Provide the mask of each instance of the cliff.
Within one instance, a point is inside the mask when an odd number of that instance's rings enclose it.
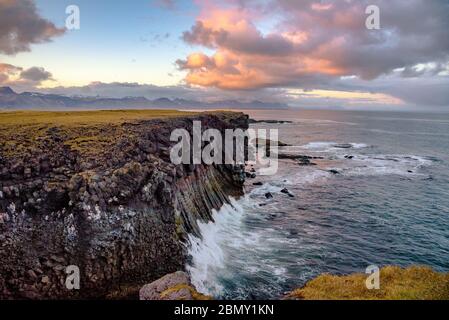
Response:
[[[101,111],[66,113],[26,112],[0,113],[0,298],[32,298],[36,299],[55,298],[102,298],[112,294],[117,297],[136,293],[141,286],[169,273],[183,269],[187,258],[183,240],[189,232],[197,232],[196,220],[211,220],[210,210],[219,208],[230,195],[241,195],[244,177],[243,168],[230,166],[183,165],[175,166],[170,161],[170,132],[176,128],[184,128],[192,132],[192,120],[200,120],[204,129],[248,128],[248,117],[240,113],[224,112],[197,114],[168,111]],[[66,286],[66,268],[73,265],[80,269],[80,290],[68,290]]]

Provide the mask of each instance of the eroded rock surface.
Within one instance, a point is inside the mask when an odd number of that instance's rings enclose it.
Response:
[[[192,120],[201,120],[203,129],[214,128],[221,130],[248,127],[248,117],[239,113],[211,113],[164,119],[142,120],[102,125],[55,125],[26,128],[22,126],[0,128],[0,239],[0,298],[101,298],[125,286],[139,287],[168,273],[183,269],[186,261],[185,247],[182,242],[190,232],[197,233],[197,220],[211,220],[211,209],[218,209],[231,196],[241,195],[245,169],[228,165],[173,165],[170,161],[170,132],[176,128],[184,128],[192,132]],[[68,290],[66,286],[66,267],[72,265],[80,268],[80,290]]]
[[[179,271],[168,275],[167,275],[151,283],[146,285],[140,290],[139,295],[140,300],[208,300],[212,298],[198,293],[191,283],[188,275],[184,272]]]

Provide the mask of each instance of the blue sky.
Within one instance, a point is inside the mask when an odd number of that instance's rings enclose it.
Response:
[[[34,66],[38,62],[51,72],[61,85],[81,85],[89,83],[89,81],[150,83],[158,85],[170,85],[178,83],[184,75],[175,68],[174,63],[179,57],[187,56],[192,47],[180,41],[182,32],[189,29],[194,22],[198,9],[195,5],[188,1],[179,2],[174,10],[148,0],[118,1],[109,1],[37,0],[36,4],[42,16],[55,23],[57,27],[64,26],[66,17],[65,11],[67,6],[74,4],[79,6],[81,14],[81,29],[67,32],[64,36],[56,38],[50,43],[43,45],[34,45],[31,52],[20,53],[5,61],[25,67]]]
[[[206,100],[234,99],[281,102],[296,107],[312,108],[335,107],[347,109],[381,109],[385,110],[449,108],[449,18],[449,2],[445,0],[416,0],[412,2],[384,0],[299,0],[295,1],[275,0],[95,0],[9,0],[0,2],[0,86],[9,85],[17,91],[37,91],[70,95],[87,93],[106,96],[143,96],[154,99],[162,96]],[[64,30],[68,5],[78,5],[81,13],[81,30]],[[366,27],[366,7],[376,5],[379,9],[379,28],[374,30]]]

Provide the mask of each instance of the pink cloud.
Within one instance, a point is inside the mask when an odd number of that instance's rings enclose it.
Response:
[[[372,79],[391,72],[395,69],[433,61],[447,61],[449,56],[449,40],[444,34],[449,27],[448,19],[449,9],[443,0],[436,0],[430,4],[424,0],[415,0],[407,4],[381,0],[365,0],[333,2],[306,0],[302,1],[272,0],[262,2],[251,1],[243,2],[231,0],[223,2],[208,1],[197,1],[202,8],[195,24],[183,34],[183,38],[187,43],[215,50],[214,54],[208,55],[196,53],[177,61],[179,68],[188,71],[186,81],[190,84],[232,90],[293,86],[304,83],[306,79],[326,78],[330,79],[345,76],[355,75],[362,79]],[[372,4],[376,4],[385,9],[382,16],[382,29],[378,31],[367,30],[365,26],[365,7]],[[278,23],[269,30],[257,27],[274,16],[278,17]],[[413,24],[413,17],[418,14],[425,17],[419,30]]]

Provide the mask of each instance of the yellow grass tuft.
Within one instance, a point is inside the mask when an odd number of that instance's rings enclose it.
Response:
[[[335,276],[327,274],[322,275],[307,283],[305,287],[295,290],[286,297],[292,299],[317,300],[449,300],[449,274],[437,273],[428,267],[418,266],[413,266],[406,269],[393,266],[389,266],[381,269],[380,276],[380,290],[368,290],[365,284],[368,274],[356,274],[345,276]]]

